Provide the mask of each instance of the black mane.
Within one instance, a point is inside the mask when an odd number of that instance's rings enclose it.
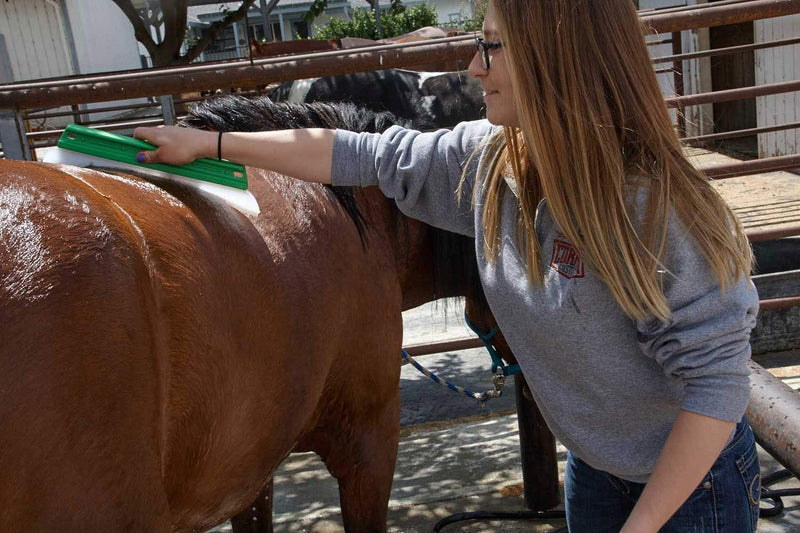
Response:
[[[276,103],[266,97],[254,98],[247,98],[239,96],[227,96],[204,101],[192,107],[180,124],[189,127],[219,131],[268,131],[285,129],[318,128],[341,129],[358,132],[380,133],[394,125],[409,127],[410,121],[399,119],[389,112],[373,112],[352,104],[309,103],[305,104]],[[327,186],[354,222],[363,245],[365,222],[359,210],[351,187]]]
[[[334,104],[321,102],[302,104],[292,104],[273,101],[266,97],[252,99],[239,96],[230,96],[207,100],[193,107],[187,117],[182,121],[182,125],[219,131],[265,131],[281,129],[316,128],[336,128],[360,132],[382,132],[393,125],[412,127],[409,120],[401,119],[388,112],[374,112],[353,104],[343,103]]]

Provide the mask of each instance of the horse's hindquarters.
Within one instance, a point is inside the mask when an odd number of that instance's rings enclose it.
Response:
[[[152,300],[147,269],[142,264],[136,238],[104,198],[70,177],[38,165],[2,161],[0,168],[0,342],[0,497],[0,530],[5,532],[168,531],[168,508],[161,480],[161,420],[159,394],[160,378],[151,313]]]

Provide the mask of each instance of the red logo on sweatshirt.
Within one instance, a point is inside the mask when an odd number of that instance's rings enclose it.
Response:
[[[577,252],[569,242],[556,239],[553,243],[552,256],[550,266],[560,274],[569,279],[584,277],[584,267],[580,257]]]

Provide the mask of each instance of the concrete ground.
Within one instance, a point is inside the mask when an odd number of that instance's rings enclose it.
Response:
[[[521,494],[522,473],[520,469],[515,415],[504,415],[481,420],[459,421],[448,427],[419,428],[402,439],[390,506],[388,523],[390,532],[403,533],[431,532],[439,521],[451,514],[478,511],[527,511]],[[292,532],[337,533],[342,531],[335,481],[328,475],[318,458],[312,454],[299,454],[288,459],[275,477],[274,508],[275,532]],[[483,532],[489,533],[512,532],[550,532],[565,527],[564,519],[537,521],[472,521],[455,523],[446,527],[442,531]],[[800,497],[784,498],[785,511],[777,517],[760,519],[758,531],[762,533],[797,533],[800,529]],[[761,451],[762,470],[765,474],[777,470],[779,466]],[[775,486],[775,488],[800,488],[799,480],[793,479]],[[562,477],[565,453],[560,447],[559,468]],[[217,532],[232,531],[227,524],[213,530]]]

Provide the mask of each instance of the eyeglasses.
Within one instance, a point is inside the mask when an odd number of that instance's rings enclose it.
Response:
[[[501,42],[489,42],[484,40],[483,38],[477,37],[476,40],[476,46],[481,58],[484,69],[488,70],[490,67],[490,60],[489,51],[495,49],[501,48],[503,46]]]

